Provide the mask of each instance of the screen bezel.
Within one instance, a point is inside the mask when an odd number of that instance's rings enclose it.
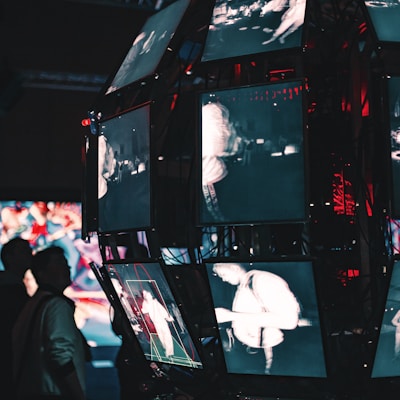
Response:
[[[159,71],[168,55],[167,49],[170,48],[171,44],[174,40],[181,24],[189,7],[191,0],[179,0],[162,9],[157,11],[148,17],[138,32],[133,41],[129,46],[117,66],[104,85],[102,91],[104,97],[110,97],[114,95],[118,96],[124,89],[130,86],[134,86],[143,82],[147,81]],[[177,2],[182,2],[182,15],[170,25],[170,39],[164,42],[163,49],[155,60],[152,68],[148,70],[148,72],[135,77],[132,81],[126,82],[117,88],[109,92],[108,91],[119,73],[121,68],[128,57],[132,48],[133,42],[138,39],[143,32],[154,25],[160,19],[174,7]]]
[[[147,113],[147,119],[148,127],[147,125],[148,153],[148,166],[149,170],[148,185],[148,196],[149,200],[148,209],[148,224],[139,224],[132,226],[127,225],[126,227],[111,227],[104,229],[101,223],[100,218],[101,206],[100,208],[98,194],[99,187],[97,185],[97,227],[100,235],[122,232],[133,232],[153,229],[155,223],[153,183],[154,182],[155,166],[153,161],[152,142],[152,125],[151,121],[152,117],[152,102],[150,101],[124,111],[124,112],[117,114],[99,121],[99,132],[97,139],[99,138],[101,130],[101,124],[116,120],[121,117],[132,115],[136,112],[142,110]],[[99,175],[98,166],[98,162],[97,165],[97,171]],[[116,201],[115,205],[119,206]],[[97,144],[97,151],[99,147]]]
[[[107,279],[112,287],[111,294],[112,292],[112,297],[118,304],[118,308],[123,311],[125,318],[130,326],[131,326],[129,319],[124,310],[124,308],[118,298],[118,295],[111,281],[111,277],[109,272],[107,266],[111,268],[116,266],[140,264],[144,266],[150,266],[150,268],[156,268],[167,286],[173,301],[178,308],[184,323],[192,345],[193,345],[198,357],[198,361],[192,360],[191,365],[180,364],[164,357],[161,359],[153,359],[146,354],[146,352],[132,328],[132,333],[141,349],[144,358],[149,362],[154,362],[192,370],[202,370],[205,368],[201,351],[198,341],[195,339],[195,335],[192,327],[188,320],[188,318],[185,313],[178,300],[179,297],[174,287],[173,283],[166,272],[166,268],[161,259],[158,260],[152,259],[147,260],[137,261],[118,260],[108,261],[103,265],[105,275],[107,275]],[[196,365],[197,362],[200,365]]]
[[[215,5],[215,0],[213,0],[213,5],[211,9],[210,20],[207,29],[207,33],[203,45],[201,52],[201,56],[200,60],[201,64],[208,65],[212,65],[217,63],[226,62],[237,62],[244,59],[256,57],[261,56],[269,56],[273,57],[278,55],[289,54],[299,54],[304,47],[305,41],[306,43],[307,32],[308,11],[309,3],[305,0],[305,5],[304,18],[301,30],[300,40],[300,44],[295,46],[272,49],[267,49],[253,53],[246,52],[244,53],[239,52],[233,55],[225,56],[203,59],[204,53],[206,47],[210,26],[212,25],[212,21]]]
[[[384,93],[384,100],[383,105],[386,109],[384,110],[383,127],[387,133],[386,148],[388,162],[387,162],[389,174],[389,207],[392,219],[400,219],[400,192],[396,194],[395,190],[396,186],[395,184],[400,182],[400,173],[398,174],[397,183],[395,180],[395,168],[396,162],[392,158],[392,153],[393,151],[391,137],[392,127],[392,110],[395,106],[391,102],[391,93],[390,82],[393,82],[392,79],[396,79],[398,88],[398,96],[400,99],[400,75],[394,75],[385,79],[385,84],[383,89]],[[398,168],[396,169],[400,169],[400,158],[398,162],[397,160]],[[398,117],[399,123],[400,128],[400,117]]]
[[[400,34],[399,37],[399,41],[391,40],[382,40],[379,36],[378,32],[376,28],[370,11],[370,7],[366,4],[366,0],[362,0],[361,4],[364,14],[366,20],[368,25],[368,28],[371,29],[373,40],[381,45],[385,47],[391,48],[394,47],[394,48],[399,46],[400,42]],[[400,11],[400,5],[399,7],[398,5],[399,9]]]
[[[324,375],[318,375],[281,374],[273,373],[269,375],[262,373],[251,373],[247,371],[240,372],[236,371],[230,371],[226,361],[226,355],[223,348],[220,332],[215,314],[213,315],[215,326],[217,326],[217,335],[219,339],[219,345],[224,363],[225,372],[230,376],[249,376],[261,378],[266,376],[271,377],[276,377],[281,376],[295,378],[306,378],[323,379],[327,378],[329,374],[327,348],[327,340],[324,334],[325,328],[325,322],[322,313],[323,309],[322,307],[320,290],[317,284],[316,263],[316,258],[306,256],[276,257],[256,257],[251,259],[237,258],[228,259],[219,257],[217,258],[211,258],[202,261],[206,269],[209,292],[213,309],[215,309],[215,304],[210,282],[210,278],[207,264],[222,263],[235,263],[251,265],[275,263],[275,269],[280,269],[277,264],[288,264],[303,263],[308,264],[311,269],[311,277],[313,281],[313,285],[315,290],[315,310],[318,314],[319,332],[320,343],[322,347],[322,364]],[[288,268],[295,267],[295,265],[291,266],[287,265]],[[282,275],[274,271],[278,276]],[[284,279],[289,281],[285,275]],[[287,273],[288,277],[291,274]],[[271,269],[265,269],[269,271]]]
[[[197,200],[195,210],[195,223],[197,227],[220,226],[260,225],[267,224],[298,223],[303,223],[308,220],[309,208],[309,186],[308,149],[308,145],[306,131],[306,99],[305,88],[306,84],[305,79],[288,79],[277,83],[273,82],[241,86],[235,86],[220,88],[213,90],[201,90],[196,93],[197,99],[197,137],[196,141],[197,149],[196,154],[198,167],[197,172],[196,198]],[[302,164],[303,166],[303,201],[302,214],[295,218],[267,218],[258,220],[245,219],[247,220],[212,221],[210,217],[208,222],[203,219],[204,201],[202,190],[202,105],[201,96],[213,93],[223,93],[227,91],[243,91],[261,88],[271,88],[278,87],[283,84],[299,84],[302,88],[299,101],[301,102],[301,126],[302,132],[301,136],[302,140],[302,147],[300,152],[303,156]]]
[[[384,274],[382,277],[385,284],[383,295],[380,302],[381,311],[378,320],[379,328],[370,371],[370,378],[375,381],[380,380],[387,378],[400,377],[400,368],[397,368],[397,373],[393,374],[389,374],[377,375],[374,374],[374,368],[376,367],[378,360],[378,356],[382,355],[382,349],[379,347],[384,345],[382,337],[383,334],[382,329],[384,324],[385,316],[385,312],[387,309],[389,298],[392,293],[393,275],[396,267],[397,273],[397,278],[400,278],[400,255],[395,255],[389,262],[390,269],[386,276]],[[393,372],[393,366],[397,363],[398,365],[398,360],[396,361],[393,356],[392,362],[395,361],[392,366],[385,366],[389,372],[391,369]],[[388,360],[384,359],[386,365]],[[400,305],[400,297],[398,301]]]

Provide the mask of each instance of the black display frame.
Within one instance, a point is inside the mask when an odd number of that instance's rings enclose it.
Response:
[[[372,359],[370,371],[370,378],[375,381],[389,378],[400,377],[400,367],[396,353],[395,333],[396,329],[392,324],[392,320],[395,316],[395,309],[394,304],[398,304],[400,310],[400,255],[395,255],[388,261],[388,268],[387,272],[382,274],[381,279],[384,285],[383,296],[380,300],[379,304],[381,312],[378,318],[379,327],[377,331],[378,335]]]
[[[261,56],[291,54],[300,53],[304,48],[308,34],[307,29],[307,22],[309,18],[309,14],[308,9],[309,5],[307,1],[304,1],[304,10],[303,23],[301,27],[300,39],[298,44],[290,46],[282,47],[273,46],[268,48],[263,49],[261,46],[259,50],[253,51],[249,51],[249,50],[226,55],[204,58],[204,54],[207,48],[207,44],[209,37],[210,28],[213,23],[213,18],[216,1],[214,0],[211,12],[210,20],[206,37],[203,45],[200,63],[207,65],[212,65],[216,63],[234,62],[238,62],[243,59]],[[234,44],[230,43],[223,46],[226,48],[230,48]],[[261,25],[257,29],[263,29]],[[269,37],[265,34],[265,40]],[[228,23],[224,26],[232,25]],[[279,41],[278,37],[275,42]],[[250,31],[254,30],[254,28],[249,30]],[[252,40],[248,42],[255,42]]]
[[[182,22],[184,20],[185,14],[189,9],[191,0],[178,0],[150,15],[139,30],[133,42],[125,52],[112,74],[110,75],[102,89],[102,95],[105,97],[110,97],[114,95],[119,95],[122,91],[128,87],[137,85],[141,86],[141,82],[147,82],[159,72],[164,64],[168,64],[169,54],[168,49],[176,46],[171,46]],[[142,65],[147,64],[152,64],[152,68],[149,68],[145,71],[122,83],[117,88],[110,90],[113,83],[130,56],[134,49],[132,44],[146,34],[146,30],[151,29],[162,21],[167,15],[172,13],[178,6],[178,2],[182,3],[181,10],[177,9],[179,17],[171,23],[168,29],[170,30],[169,34],[170,38],[164,41],[161,50],[153,62],[149,63],[147,56],[148,51],[145,52],[145,58],[140,58]],[[156,35],[147,38],[147,42],[154,44]],[[154,39],[151,43],[150,39]],[[163,36],[164,33],[159,36]]]
[[[175,288],[173,283],[167,273],[168,268],[164,264],[161,259],[150,258],[152,259],[137,259],[134,261],[131,259],[106,261],[101,268],[103,277],[107,282],[107,287],[111,286],[109,297],[117,303],[118,309],[122,312],[126,321],[131,328],[130,336],[134,336],[144,358],[149,362],[154,362],[186,369],[202,371],[205,367],[203,360],[202,352],[199,341],[196,337],[194,330],[189,321],[183,308],[178,300],[179,296]],[[115,276],[111,276],[116,272],[110,270],[123,265],[134,268],[140,264],[148,268],[155,268],[159,276],[157,279],[163,280],[162,284],[165,286],[163,290],[169,292],[166,296],[172,299],[179,312],[183,322],[185,331],[188,338],[188,343],[183,344],[183,333],[173,335],[175,341],[177,335],[181,341],[181,349],[184,354],[186,349],[193,346],[192,350],[194,355],[192,359],[186,352],[186,361],[178,362],[179,357],[173,355],[168,357],[160,356],[153,357],[146,352],[146,345],[151,346],[151,340],[139,340],[139,335],[143,336],[143,331],[137,335],[134,330],[127,314],[120,300],[116,290],[111,279]],[[150,274],[148,281],[157,281],[154,279],[150,279],[152,274]],[[174,343],[174,349],[179,346]],[[138,282],[145,281],[139,279]]]
[[[123,181],[124,175],[128,177],[125,179],[124,185],[133,190],[144,188],[144,193],[139,193],[144,204],[147,208],[144,219],[137,214],[143,214],[142,210],[131,215],[131,222],[128,222],[129,218],[122,211],[122,204],[119,200],[124,200],[127,206],[133,204],[129,199],[138,195],[133,192],[129,194],[122,186],[111,192],[111,197],[115,197],[116,201],[109,200],[108,207],[114,207],[114,211],[119,213],[117,219],[114,214],[111,222],[106,224],[102,222],[107,216],[100,214],[107,209],[107,204],[102,200],[105,196],[100,199],[101,193],[99,182],[97,188],[98,209],[97,222],[98,233],[101,235],[123,232],[142,231],[153,229],[155,224],[154,197],[154,173],[155,165],[153,160],[152,143],[152,110],[153,102],[149,101],[99,121],[99,125],[97,139],[98,141],[97,148],[99,155],[101,148],[99,141],[104,134],[105,124],[116,123],[118,120],[132,117],[134,119],[136,115],[140,116],[138,123],[144,124],[145,134],[141,136],[143,143],[136,143],[136,147],[144,146],[145,151],[138,155],[131,154],[132,159],[120,161],[119,164],[120,171],[114,168],[114,177],[117,173],[117,183],[114,188]],[[98,177],[101,181],[99,166],[100,161],[98,159],[97,170]],[[126,179],[136,181],[130,184],[126,184]],[[141,220],[132,222],[133,218],[142,218]],[[118,154],[121,154],[122,146],[120,146]],[[147,160],[142,158],[147,156]],[[116,218],[119,223],[115,223]],[[129,170],[133,168],[133,172]]]
[[[243,376],[249,378],[277,377],[319,379],[325,379],[329,377],[328,358],[328,345],[325,333],[325,322],[323,316],[323,311],[320,290],[317,284],[318,283],[316,266],[317,262],[313,257],[307,256],[293,256],[291,257],[255,257],[254,259],[234,258],[230,259],[224,258],[211,258],[203,261],[208,279],[208,283],[209,291],[213,308],[216,309],[216,302],[212,292],[211,276],[215,279],[216,274],[211,271],[211,265],[218,263],[229,264],[246,264],[247,267],[252,265],[254,266],[266,264],[273,264],[272,268],[267,268],[264,270],[272,272],[286,280],[290,288],[293,288],[292,275],[288,270],[283,274],[277,272],[285,263],[289,269],[295,267],[296,263],[307,265],[311,274],[313,280],[312,285],[315,292],[314,303],[314,310],[317,314],[318,324],[316,327],[318,331],[319,343],[322,356],[319,362],[319,368],[323,369],[319,373],[301,374],[300,372],[292,373],[282,371],[282,365],[274,370],[274,361],[272,364],[272,369],[267,373],[263,370],[264,364],[264,359],[260,362],[260,352],[255,351],[246,355],[248,363],[253,369],[243,369],[246,360],[244,358],[240,363],[240,370],[230,367],[226,357],[231,357],[232,349],[226,349],[227,338],[225,332],[221,337],[221,330],[217,321],[216,314],[214,314],[214,322],[217,327],[220,350],[223,356],[223,361],[225,372],[228,376],[237,377]],[[310,361],[316,356],[317,352],[310,352],[309,356],[304,356],[303,361],[304,365],[311,363],[315,367],[315,361]],[[292,343],[291,346],[290,354],[296,354],[301,347]],[[282,357],[282,349],[278,356],[284,364],[286,357]],[[237,343],[239,339],[234,339],[233,344]],[[257,359],[249,361],[254,355]],[[293,286],[301,287],[299,283]],[[221,325],[226,328],[226,322]],[[296,327],[295,329],[308,329]],[[304,292],[301,298],[305,298]],[[286,334],[291,331],[285,331],[285,336]],[[239,351],[244,354],[243,350]],[[293,337],[288,340],[293,340]],[[293,363],[288,362],[288,365]]]
[[[385,21],[381,21],[387,26],[387,17],[395,18],[396,16],[393,12],[393,7],[388,6],[384,6],[384,4],[390,4],[390,1],[380,0],[374,1],[362,0],[361,4],[367,24],[368,28],[371,29],[373,39],[376,44],[385,48],[400,48],[400,34],[398,34],[398,40],[385,40],[382,36],[382,32],[380,32],[378,28],[377,30],[375,18],[373,15],[373,9],[374,5],[368,5],[368,3],[372,3],[376,5],[376,8],[381,8],[388,11],[386,16],[385,14]],[[400,5],[397,5],[398,9],[398,16],[400,16]],[[395,25],[391,28],[396,31]]]
[[[196,93],[197,99],[197,125],[198,129],[197,136],[197,174],[196,197],[197,201],[195,209],[195,225],[200,227],[215,226],[259,225],[268,224],[297,223],[303,223],[308,220],[309,208],[309,183],[308,148],[306,116],[306,81],[302,78],[290,79],[277,82],[270,82],[241,86],[233,86],[215,89],[204,89]],[[244,93],[262,89],[271,90],[283,88],[286,84],[290,88],[298,85],[299,90],[298,117],[299,117],[298,126],[301,131],[297,137],[300,141],[298,153],[302,155],[301,163],[301,170],[302,186],[297,189],[301,191],[302,204],[297,206],[299,211],[296,216],[285,217],[284,215],[278,217],[274,216],[246,218],[227,218],[218,220],[218,218],[204,217],[205,207],[202,178],[203,174],[202,170],[203,166],[202,156],[203,156],[202,144],[203,140],[202,135],[203,126],[202,119],[202,97],[211,95],[216,97],[220,93]],[[239,187],[235,185],[235,190],[231,192],[236,194]],[[245,112],[241,111],[242,114],[241,119],[246,118]],[[278,206],[277,201],[274,202],[276,208]],[[260,119],[260,113],[255,117]],[[277,135],[273,139],[278,139]],[[266,140],[263,144],[267,145]]]

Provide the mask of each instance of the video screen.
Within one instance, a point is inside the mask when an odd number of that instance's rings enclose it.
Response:
[[[65,290],[64,294],[75,301],[75,320],[88,342],[92,346],[120,346],[120,340],[112,331],[109,314],[110,305],[104,293],[90,267],[90,262],[102,263],[97,237],[93,235],[88,242],[81,239],[81,203],[77,202],[27,201],[0,201],[0,208],[0,251],[4,244],[16,237],[21,237],[29,242],[35,253],[53,245],[63,249],[71,270],[72,285]],[[29,269],[23,278],[28,294],[33,297],[38,285]],[[4,269],[0,259],[0,270]]]
[[[191,0],[178,0],[167,7],[159,11],[148,18],[140,32],[136,37],[132,45],[120,67],[107,90],[106,95],[115,91],[136,81],[144,78],[155,72],[189,4]]]
[[[189,331],[159,263],[147,262],[146,263],[112,264],[106,264],[105,266],[114,288],[129,320],[130,324],[147,360],[192,368],[202,368],[202,363]]]
[[[400,77],[391,77],[388,81],[388,104],[389,110],[390,132],[391,161],[392,173],[392,203],[391,210],[393,218],[400,218]]]
[[[254,54],[301,47],[302,43],[303,30],[306,8],[306,0],[243,0],[239,1],[221,0],[216,0],[201,60],[204,62]]]
[[[228,261],[220,262],[206,262],[207,271],[227,372],[237,374],[270,375],[306,377],[326,377],[326,368],[320,322],[318,303],[314,279],[312,261],[287,261],[245,262],[241,263]]]
[[[235,88],[199,93],[200,117],[201,165],[201,186],[199,202],[199,223],[203,225],[295,222],[304,220],[306,212],[304,143],[303,138],[303,85],[301,81],[294,81],[281,83]]]
[[[400,376],[400,260],[394,260],[392,273],[391,277],[379,335],[377,348],[371,374],[371,378],[378,378]]]
[[[398,28],[398,24],[400,17],[400,3],[396,0],[367,0],[365,3],[369,17],[370,17],[378,41],[383,42],[400,42],[400,32]]]
[[[150,105],[146,105],[100,123],[98,141],[98,232],[112,232],[145,229],[151,227],[151,200],[150,191],[151,187],[150,176]]]

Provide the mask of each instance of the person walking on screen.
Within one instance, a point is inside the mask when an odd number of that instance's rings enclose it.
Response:
[[[174,351],[173,339],[168,323],[174,321],[173,317],[169,313],[165,307],[155,298],[153,296],[150,290],[144,289],[143,292],[143,302],[141,310],[143,314],[148,314],[153,323],[158,337],[160,341],[165,352],[165,357],[170,357],[173,355]]]
[[[17,400],[42,400],[46,399],[71,400],[85,400],[85,363],[87,359],[86,343],[74,320],[74,303],[68,298],[63,295],[63,291],[71,284],[70,270],[62,248],[58,247],[50,247],[33,255],[31,270],[39,286],[35,293],[28,301],[18,317],[13,330],[13,364],[14,380],[17,386]]]
[[[249,348],[263,348],[265,356],[265,374],[270,374],[273,361],[273,348],[284,341],[284,335],[282,330],[293,330],[299,325],[300,306],[295,296],[284,279],[277,275],[268,271],[254,270],[247,271],[241,264],[233,263],[216,263],[213,268],[213,272],[225,282],[237,286],[231,310],[224,308],[215,308],[217,323],[231,322],[234,337]]]

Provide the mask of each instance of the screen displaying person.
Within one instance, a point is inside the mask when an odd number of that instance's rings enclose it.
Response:
[[[239,263],[215,263],[212,271],[225,282],[236,287],[231,309],[220,307],[215,308],[216,319],[219,324],[230,322],[234,337],[247,347],[249,353],[254,349],[263,349],[265,357],[265,374],[270,374],[273,362],[273,348],[284,341],[284,334],[282,330],[295,330],[300,322],[300,304],[285,280],[276,274],[267,271],[255,270],[248,271]]]
[[[173,318],[164,306],[153,296],[152,292],[148,289],[143,289],[143,301],[142,305],[141,310],[143,314],[148,314],[155,328],[157,336],[160,341],[163,348],[165,352],[165,357],[171,357],[174,353],[174,349],[173,338],[168,322],[172,322],[175,320]]]

